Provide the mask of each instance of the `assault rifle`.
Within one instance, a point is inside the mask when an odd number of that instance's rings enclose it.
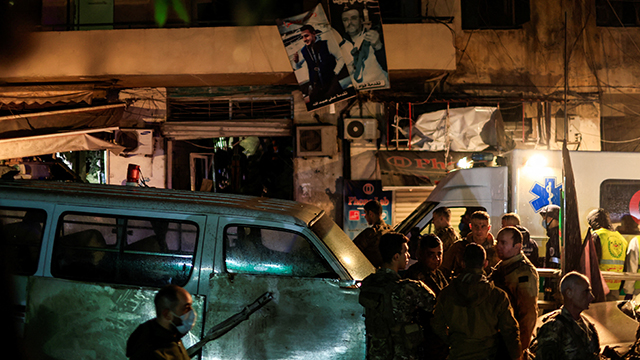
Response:
[[[194,357],[201,349],[205,344],[222,336],[235,327],[243,321],[249,318],[249,316],[261,308],[273,299],[273,294],[270,292],[266,292],[259,297],[259,298],[249,305],[244,307],[243,310],[228,318],[222,322],[212,327],[202,339],[188,349],[187,350],[189,356]]]

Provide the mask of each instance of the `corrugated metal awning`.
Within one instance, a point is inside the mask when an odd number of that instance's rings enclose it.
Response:
[[[100,132],[109,132],[117,130],[117,126],[111,128],[93,129],[89,130],[43,135],[0,140],[0,160],[11,159],[50,154],[58,152],[89,150],[109,150],[117,154],[121,153],[125,147],[106,141],[100,139],[89,134]]]
[[[235,137],[254,136],[269,137],[292,136],[292,119],[252,119],[250,120],[214,121],[182,122],[167,122],[162,125],[162,135],[168,139],[177,140],[190,140],[221,137]]]

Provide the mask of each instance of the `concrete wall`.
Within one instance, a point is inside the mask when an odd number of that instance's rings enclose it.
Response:
[[[160,86],[217,86],[289,84],[295,83],[291,66],[276,26],[196,28],[110,30],[51,32],[31,33],[24,43],[26,47],[19,57],[0,63],[0,80],[10,82],[76,81],[102,80],[114,81],[116,86],[125,87]],[[455,68],[455,53],[452,34],[446,26],[441,24],[400,24],[383,26],[390,71],[451,70]]]
[[[163,139],[154,137],[154,152],[152,156],[142,155],[118,156],[108,151],[108,176],[107,183],[117,185],[126,185],[128,164],[135,164],[140,166],[141,178],[145,179],[147,185],[151,187],[162,188],[166,188],[166,164],[165,143]]]
[[[323,209],[337,221],[342,214],[342,190],[343,168],[343,157],[341,147],[341,140],[336,138],[337,154],[331,157],[294,157],[294,200],[315,205]],[[337,104],[319,109],[311,113],[306,111],[306,107],[300,91],[294,91],[294,125],[318,124],[318,120],[322,123],[337,126],[340,113],[349,102],[344,101]],[[314,114],[318,115],[317,121]],[[341,224],[341,220],[337,223]]]
[[[522,99],[550,100],[552,119],[551,144],[539,143],[532,145],[537,148],[559,148],[555,131],[555,115],[562,106],[561,101],[564,95],[565,54],[565,42],[569,50],[568,71],[568,114],[571,119],[580,119],[569,128],[580,137],[580,150],[600,150],[600,94],[620,90],[631,93],[639,92],[635,85],[640,79],[640,61],[629,61],[631,56],[640,56],[640,50],[632,43],[640,34],[638,29],[605,28],[596,26],[594,2],[560,2],[552,0],[531,1],[531,19],[519,29],[503,30],[494,29],[478,30],[461,30],[460,7],[455,7],[455,20],[451,27],[455,30],[455,41],[457,52],[457,67],[439,87],[441,93],[483,98],[495,98],[497,102],[516,102]],[[544,117],[545,113],[539,114],[536,102],[525,105],[526,116],[533,118]],[[565,39],[565,12],[567,17],[567,30]],[[563,136],[562,129],[558,139]]]

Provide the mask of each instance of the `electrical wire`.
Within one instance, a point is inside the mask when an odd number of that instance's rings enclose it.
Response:
[[[188,140],[185,140],[183,141],[195,147],[201,148],[209,150],[216,150],[219,148],[216,146],[210,147],[197,144],[193,142]]]
[[[640,137],[637,138],[625,140],[607,140],[601,139],[600,141],[604,143],[608,143],[619,144],[628,143],[638,141],[640,141]]]
[[[621,20],[613,6],[610,1],[611,0],[606,0],[612,11],[619,23],[620,23],[621,27],[626,29],[626,27],[622,21]],[[640,53],[640,48],[635,41],[628,32],[625,32],[629,38],[629,39],[633,44],[638,52]]]

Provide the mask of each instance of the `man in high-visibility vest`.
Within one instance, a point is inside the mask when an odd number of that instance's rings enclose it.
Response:
[[[623,272],[625,260],[628,244],[625,238],[616,231],[613,231],[608,212],[601,208],[590,211],[587,219],[592,230],[592,238],[594,241],[599,262],[599,267],[601,271]],[[607,280],[606,282],[611,292],[606,297],[607,301],[619,300],[621,280]]]

